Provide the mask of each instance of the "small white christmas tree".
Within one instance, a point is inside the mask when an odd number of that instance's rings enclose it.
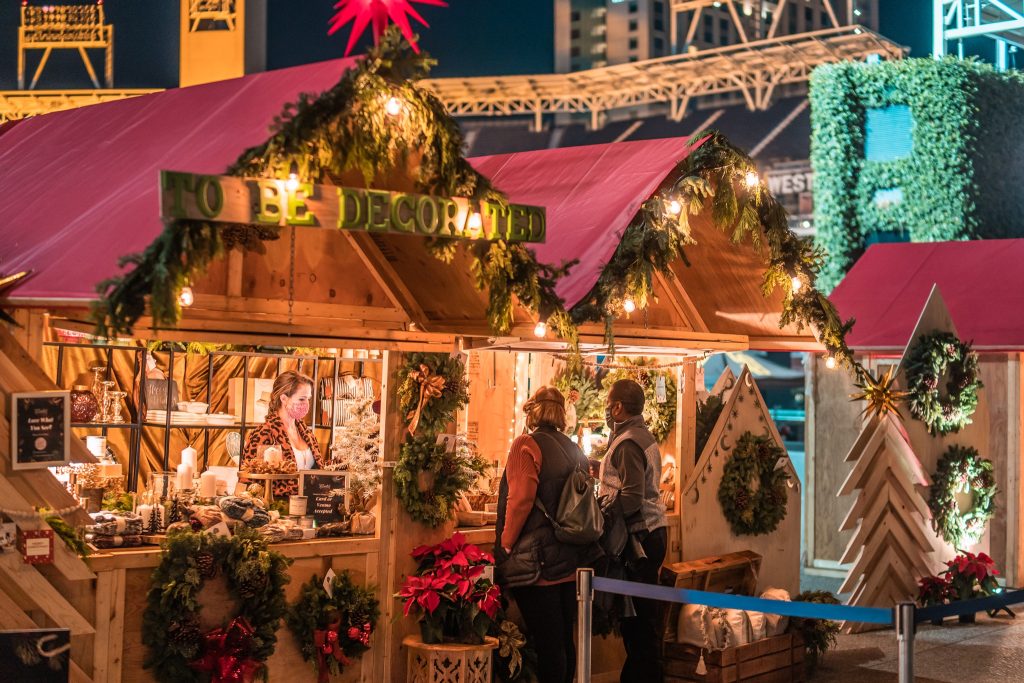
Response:
[[[373,410],[373,397],[357,401],[345,426],[336,428],[327,469],[347,471],[349,475],[350,502],[354,510],[363,511],[370,507],[381,483],[379,419]]]

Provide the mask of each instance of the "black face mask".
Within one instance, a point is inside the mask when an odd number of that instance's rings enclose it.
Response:
[[[609,430],[614,430],[615,421],[612,415],[612,411],[610,407],[606,407],[605,412],[605,420]]]

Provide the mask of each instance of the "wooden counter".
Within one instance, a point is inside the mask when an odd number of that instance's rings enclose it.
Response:
[[[87,561],[97,577],[91,581],[64,582],[61,591],[82,615],[94,616],[95,634],[74,638],[73,648],[76,660],[91,664],[93,681],[153,681],[153,677],[143,667],[147,649],[141,642],[142,619],[152,571],[160,562],[160,547],[147,547],[107,551],[90,557]],[[347,569],[355,582],[365,585],[377,585],[379,541],[376,537],[343,537],[271,544],[271,548],[294,560],[288,571],[292,581],[284,588],[289,604],[297,600],[301,586],[315,574],[322,576],[329,568],[340,574]],[[282,622],[275,653],[267,662],[270,680],[311,680],[315,678],[311,665],[303,661],[297,643]],[[203,629],[217,626],[222,618],[229,616],[233,606],[222,579],[210,579],[198,596],[203,608],[201,616]],[[332,678],[332,682],[376,681],[380,678],[373,675],[373,657],[364,656],[347,669],[343,676]],[[59,584],[62,580],[58,572],[48,572],[51,581]],[[81,669],[89,672],[88,664]]]

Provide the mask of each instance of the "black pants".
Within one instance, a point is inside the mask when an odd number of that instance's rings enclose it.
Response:
[[[575,672],[574,618],[577,610],[575,581],[547,586],[525,586],[511,589],[526,626],[528,642],[537,653],[537,671],[539,683],[572,683]]]
[[[620,677],[621,683],[661,683],[663,676],[660,652],[662,612],[661,604],[657,601],[633,598],[637,616],[621,619],[620,628],[627,656]],[[657,585],[660,568],[666,556],[667,530],[663,527],[649,533],[641,544],[646,555],[646,560],[630,563],[627,570],[629,580]]]

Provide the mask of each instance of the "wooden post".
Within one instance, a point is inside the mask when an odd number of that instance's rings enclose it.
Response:
[[[1010,354],[1008,361],[1008,370],[1007,443],[1007,520],[1006,524],[1007,546],[1007,570],[1013,574],[1006,577],[1009,585],[1017,585],[1024,576],[1024,549],[1021,545],[1021,540],[1024,535],[1024,517],[1020,507],[1024,502],[1024,429],[1024,369],[1024,354]]]

